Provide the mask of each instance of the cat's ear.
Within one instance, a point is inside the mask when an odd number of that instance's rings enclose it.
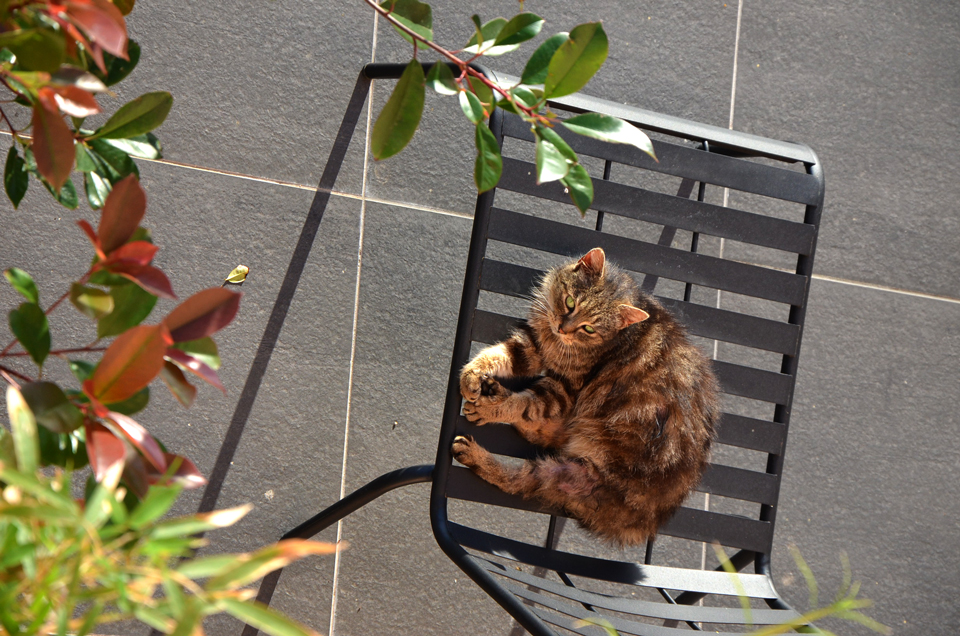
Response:
[[[605,252],[600,248],[594,248],[581,258],[575,268],[575,272],[582,268],[586,272],[593,275],[602,275],[605,261]]]
[[[630,325],[641,322],[649,318],[649,314],[641,309],[626,304],[622,304],[619,306],[621,322],[620,329],[625,328]]]

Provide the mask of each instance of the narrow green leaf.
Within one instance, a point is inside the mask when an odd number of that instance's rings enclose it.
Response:
[[[182,564],[177,568],[177,572],[192,579],[206,578],[216,576],[236,566],[238,562],[237,555],[231,554],[221,554],[197,558]]]
[[[481,80],[471,76],[467,78],[471,91],[477,96],[484,108],[487,114],[491,113],[494,100],[494,95],[492,89]]]
[[[6,278],[14,288],[29,301],[33,303],[39,303],[39,294],[35,283],[32,278],[27,272],[15,267],[11,267],[3,272]]]
[[[577,92],[590,80],[606,59],[608,52],[608,40],[600,22],[593,22],[577,26],[569,33],[569,39],[559,47],[549,63],[544,90],[548,98],[559,97]]]
[[[540,137],[549,142],[554,146],[569,160],[574,163],[578,163],[579,159],[575,152],[559,134],[555,130],[545,126],[537,125],[535,130],[535,134]]]
[[[74,283],[71,287],[70,296],[71,303],[83,314],[97,321],[114,310],[114,299],[109,293],[97,288],[82,285],[78,283]]]
[[[109,174],[111,183],[115,183],[130,174],[135,174],[139,179],[139,171],[137,165],[131,158],[127,152],[104,139],[93,139],[88,142],[94,154],[95,158],[99,160],[101,165],[108,167],[111,170]]]
[[[563,185],[568,189],[571,199],[583,216],[584,216],[592,203],[594,191],[591,178],[585,169],[579,164],[575,164],[570,167],[570,170],[566,177],[560,180]]]
[[[420,62],[414,59],[407,66],[377,120],[372,131],[371,142],[371,149],[375,159],[380,160],[390,157],[400,152],[411,140],[419,124],[423,109],[425,97],[425,78]]]
[[[511,52],[519,48],[519,44],[499,45],[495,45],[495,40],[508,21],[503,18],[495,18],[482,26],[479,33],[474,33],[463,52],[471,54],[481,53],[484,55],[493,56],[500,55]]]
[[[51,341],[47,317],[37,303],[28,302],[22,304],[16,309],[11,311],[9,315],[9,322],[11,330],[20,343],[38,366],[42,367],[43,363],[50,351]]]
[[[76,143],[75,147],[76,151],[76,169],[82,172],[90,172],[98,169],[98,163],[91,157],[85,144],[81,143]]]
[[[149,133],[125,139],[104,139],[103,142],[120,150],[133,157],[149,159],[155,159],[162,158],[162,147],[157,137],[152,133]]]
[[[80,427],[84,421],[81,413],[68,399],[62,390],[55,383],[44,381],[27,383],[21,389],[21,393],[38,423],[49,430],[58,433],[69,433]]]
[[[483,106],[478,97],[470,91],[461,91],[459,97],[459,101],[461,108],[466,116],[472,123],[477,124],[483,121],[485,117]]]
[[[482,121],[476,124],[475,142],[478,153],[475,163],[474,177],[478,192],[484,192],[496,186],[499,181],[502,171],[502,160],[499,145],[493,133]]]
[[[173,103],[173,99],[169,92],[162,91],[145,94],[129,102],[123,106],[102,126],[90,138],[126,138],[135,137],[151,131],[162,124],[168,114]]]
[[[132,512],[128,521],[131,527],[138,529],[158,519],[169,511],[182,490],[182,486],[175,485],[171,486],[155,486],[150,489],[147,495]]]
[[[230,598],[225,598],[221,602],[226,612],[238,619],[272,636],[310,636],[312,632],[265,606],[255,602],[245,602]]]
[[[4,176],[4,187],[9,199],[16,209],[24,197],[29,185],[29,174],[26,169],[24,160],[20,157],[16,149],[16,145],[12,145],[8,153],[5,165]]]
[[[428,41],[433,41],[432,18],[432,10],[430,5],[414,0],[385,0],[379,5],[383,8],[388,9],[392,8],[392,16],[406,27]],[[409,42],[413,43],[414,39],[408,34],[399,28],[394,26],[398,33]],[[417,46],[422,49],[430,48],[425,44],[418,41]]]
[[[525,12],[517,15],[510,19],[502,28],[495,39],[494,45],[510,45],[522,43],[533,38],[538,35],[544,23],[544,19],[530,12]]]
[[[498,107],[506,111],[516,115],[521,115],[521,111],[515,107],[513,103],[504,98],[505,99],[500,99],[497,103]]]
[[[7,407],[18,467],[21,472],[30,474],[37,470],[39,461],[39,450],[36,420],[21,392],[12,385],[8,387],[6,395]]]
[[[175,343],[173,347],[187,353],[194,358],[202,362],[215,370],[220,368],[221,364],[221,360],[218,354],[218,349],[216,344],[211,337],[200,338],[200,339]]]
[[[437,62],[431,68],[426,77],[426,86],[443,95],[453,95],[459,93],[459,88],[456,83],[453,73],[449,66],[445,63],[441,62]]]
[[[570,170],[571,162],[551,143],[539,136],[536,143],[536,155],[537,183],[540,184],[558,180],[566,177]]]
[[[106,179],[96,172],[84,173],[84,189],[89,204],[92,209],[101,209],[105,203],[108,196],[112,188],[110,181]]]
[[[534,52],[529,59],[522,73],[520,82],[523,84],[541,84],[545,82],[547,75],[550,62],[554,55],[561,45],[569,40],[569,34],[564,32],[553,35],[543,42]]]
[[[646,134],[631,124],[619,118],[599,113],[585,113],[565,120],[561,120],[561,124],[575,133],[604,141],[632,145],[656,159],[652,142]]]
[[[99,320],[97,330],[98,339],[118,335],[130,328],[138,325],[150,315],[157,301],[157,297],[144,290],[140,286],[133,284],[124,284],[110,288],[110,294],[114,302],[114,307],[113,311]]]

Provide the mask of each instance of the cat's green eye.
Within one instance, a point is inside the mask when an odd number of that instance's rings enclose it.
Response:
[[[584,325],[583,328],[587,333],[591,334],[595,333],[595,329],[592,326],[588,325]]]
[[[567,296],[565,302],[568,309],[574,309],[576,303],[574,297],[572,296]]]

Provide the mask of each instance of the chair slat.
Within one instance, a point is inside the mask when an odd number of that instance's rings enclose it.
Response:
[[[777,500],[778,488],[778,482],[775,475],[717,464],[710,464],[707,468],[699,484],[696,489],[701,492],[764,504],[775,504]]]
[[[593,179],[594,197],[591,209],[649,222],[799,254],[811,254],[816,233],[814,226],[719,206],[690,199],[646,190],[610,181]],[[537,185],[535,164],[503,157],[503,174],[498,188],[569,204],[569,195],[564,192],[564,186],[558,181]]]
[[[654,149],[659,161],[655,161],[645,153],[630,145],[609,143],[576,134],[559,125],[554,128],[576,152],[661,173],[692,179],[719,186],[805,204],[817,204],[820,199],[820,181],[807,173],[762,164],[747,160],[706,152],[702,150],[661,141],[653,140]],[[503,129],[504,135],[528,141],[535,141],[529,125],[515,115],[506,115],[504,119]]]
[[[501,209],[495,207],[491,212],[488,238],[494,240],[570,257],[582,255],[594,247],[602,247],[610,259],[626,269],[713,288],[798,306],[803,304],[807,281],[805,277],[777,270],[737,262],[652,244]]]
[[[485,344],[494,344],[507,338],[514,329],[524,321],[520,319],[477,309],[475,313],[473,325],[472,340]]]
[[[765,552],[770,548],[772,532],[769,523],[742,517],[682,507],[660,530],[662,534],[699,541],[717,542],[734,548]],[[550,509],[536,501],[505,493],[484,481],[465,468],[453,466],[450,471],[446,487],[446,495],[451,498],[544,514],[565,515],[560,511]]]
[[[503,424],[487,424],[479,427],[467,421],[464,417],[458,417],[457,435],[471,435],[484,448],[495,454],[522,459],[532,459],[543,454],[542,450],[522,438],[512,426]]]
[[[496,562],[479,558],[475,560],[489,572],[527,586],[550,593],[581,604],[587,604],[596,608],[660,619],[685,621],[690,620],[715,624],[742,624],[745,618],[742,608],[692,605],[679,605],[597,593],[577,587],[570,587],[560,582],[504,566]],[[796,611],[788,610],[754,609],[751,613],[752,623],[759,625],[778,625],[788,620],[800,616]],[[540,603],[539,598],[525,597]]]
[[[452,533],[464,547],[534,566],[562,572],[571,575],[618,583],[670,590],[680,590],[737,597],[740,590],[750,598],[770,599],[778,597],[769,579],[763,575],[742,573],[738,577],[742,588],[725,572],[694,570],[617,561],[552,550],[499,536],[450,522],[449,526]]]
[[[782,453],[786,434],[786,427],[780,423],[761,420],[724,412],[717,426],[717,441],[724,444],[755,450],[778,455]]]
[[[788,404],[793,388],[793,376],[753,368],[722,361],[713,361],[715,372],[721,385],[721,390],[727,394],[779,404]]]
[[[707,338],[793,356],[798,348],[800,330],[799,326],[725,310],[663,297],[656,298],[683,323],[691,334]],[[535,286],[544,271],[489,259],[484,259],[480,284],[481,289],[521,298],[529,298],[531,288]]]

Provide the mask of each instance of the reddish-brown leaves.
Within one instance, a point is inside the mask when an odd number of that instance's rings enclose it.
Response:
[[[105,419],[117,427],[118,431],[130,441],[153,467],[161,473],[166,470],[167,464],[162,450],[152,436],[139,424],[128,416],[115,412],[110,412]]]
[[[95,48],[99,47],[117,57],[127,59],[127,32],[125,23],[122,13],[108,0],[67,0],[64,4],[66,8],[66,13],[72,22],[85,32],[89,40]]]
[[[184,457],[170,453],[164,453],[164,457],[168,467],[176,467],[172,475],[172,481],[179,483],[186,489],[191,489],[200,487],[206,484],[207,480],[203,476],[192,461]],[[147,478],[150,484],[155,484],[162,481],[163,473],[157,471],[150,466],[146,466]]]
[[[139,226],[146,210],[146,196],[135,175],[131,174],[114,185],[103,206],[98,233],[103,252],[109,255],[114,250],[126,243]]]
[[[143,266],[131,263],[117,263],[108,268],[111,272],[125,277],[136,283],[143,289],[156,296],[172,299],[176,298],[169,280],[163,272],[157,268],[150,266]]]
[[[164,356],[168,347],[172,342],[167,328],[161,324],[157,325],[135,327],[120,335],[105,352],[102,359],[90,379],[90,391],[96,399],[103,403],[112,403],[124,400],[132,396],[150,383],[159,373],[164,363]]]
[[[50,111],[40,103],[33,107],[33,116],[32,120],[34,139],[31,147],[40,173],[58,193],[68,179],[72,170],[75,157],[73,134],[56,109]]]
[[[174,342],[182,342],[204,338],[218,331],[230,323],[237,313],[242,294],[232,292],[222,288],[209,288],[195,294],[182,303],[170,313],[164,321],[169,329]]]
[[[175,364],[166,360],[160,375],[164,383],[179,402],[184,406],[189,408],[192,404],[196,396],[197,390],[185,377],[182,370]]]
[[[83,118],[99,113],[100,108],[92,93],[73,85],[45,87],[39,91],[42,93],[48,90],[53,93],[52,97],[59,110],[66,114],[74,117]]]
[[[101,481],[109,468],[118,461],[124,461],[126,453],[124,442],[118,438],[108,429],[100,423],[89,421],[84,424],[87,454],[96,480]]]
[[[181,367],[191,372],[199,377],[209,384],[219,389],[225,394],[227,394],[215,370],[203,362],[191,356],[182,350],[170,347],[165,354],[167,359],[176,363]]]
[[[109,258],[105,261],[104,266],[117,262],[121,262],[140,265],[148,265],[152,260],[158,250],[158,247],[147,241],[135,241],[123,245],[110,253]]]

